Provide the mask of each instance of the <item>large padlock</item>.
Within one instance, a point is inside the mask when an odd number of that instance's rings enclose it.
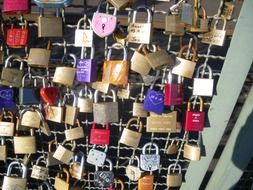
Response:
[[[203,43],[219,46],[223,46],[225,39],[226,35],[226,31],[225,29],[227,21],[226,20],[223,16],[221,19],[223,20],[223,25],[222,29],[217,29],[216,27],[216,23],[214,27],[211,31],[210,31],[206,33],[205,32],[202,36],[202,38],[201,42]]]
[[[76,80],[80,82],[86,82],[90,83],[91,82],[95,82],[97,78],[97,62],[95,58],[94,60],[94,47],[91,47],[90,54],[90,58],[84,58],[83,48],[82,47],[81,54],[81,58],[79,59],[77,59],[76,74]]]
[[[88,17],[85,14],[84,17],[79,20],[77,24],[77,27],[75,31],[75,47],[93,47],[93,30],[91,28],[91,20],[86,18]],[[80,26],[83,21],[84,23],[84,29],[81,29],[81,26]],[[89,25],[89,30],[86,23],[86,19],[88,21]]]
[[[3,3],[3,10],[1,10],[5,13],[12,14],[22,14],[29,13],[30,9],[30,5],[29,0],[4,0]]]
[[[27,64],[31,67],[36,67],[45,68],[49,67],[49,62],[51,54],[51,45],[50,41],[48,41],[46,50],[45,48],[30,48],[29,54],[28,57]]]
[[[59,98],[58,106],[50,105],[47,107],[46,112],[46,118],[47,120],[59,123],[62,123],[64,118],[65,108],[62,104],[61,100]]]
[[[114,6],[117,10],[121,10],[125,8],[129,5],[130,1],[128,0],[108,0],[108,2]]]
[[[140,117],[145,117],[143,118],[147,117],[148,114],[147,111],[144,110],[144,104],[142,102],[138,102],[139,96],[141,96],[141,94],[138,94],[135,99],[135,102],[133,104],[133,116]]]
[[[36,139],[34,135],[34,129],[30,129],[30,136],[18,136],[18,135],[17,131],[14,137],[14,153],[17,154],[32,154],[36,153],[37,150],[36,145]]]
[[[11,108],[15,108],[16,106],[16,104],[14,100],[14,89],[9,87],[0,87],[0,108],[7,108],[7,109]]]
[[[2,189],[7,190],[25,190],[27,187],[27,170],[28,170],[26,166],[22,163],[17,161],[14,161],[10,163],[8,167],[6,176],[4,176],[3,182]],[[13,170],[14,166],[18,166],[21,167],[22,172],[22,176],[18,176],[18,177],[11,176],[12,168]]]
[[[82,113],[92,113],[93,111],[93,94],[91,88],[90,90],[86,84],[84,88],[79,91],[79,96],[77,101],[78,101],[77,105],[79,108],[79,112]]]
[[[45,78],[42,79],[43,83],[43,87],[41,88],[40,89],[40,95],[42,100],[48,105],[53,105],[56,101],[57,100],[59,99],[59,88],[52,85],[54,84]]]
[[[173,13],[171,14],[167,14],[165,18],[165,29],[164,34],[169,35],[179,36],[183,36],[185,31],[184,30],[185,25],[181,20],[178,14],[173,14]]]
[[[87,158],[87,163],[100,167],[102,167],[104,164],[106,157],[106,153],[108,149],[108,147],[109,146],[105,145],[105,149],[104,151],[98,150],[96,149],[96,145],[93,145],[93,147],[89,152]]]
[[[44,8],[40,8],[40,15],[38,18],[38,37],[62,37],[63,35],[63,24],[62,17],[58,16],[60,15],[60,10],[58,7],[56,10],[56,17],[45,17],[44,14]]]
[[[192,50],[193,55],[191,60],[188,60],[183,58],[182,59],[184,50],[188,49],[189,48],[188,45],[183,45],[180,50],[177,58],[176,59],[177,64],[173,67],[172,72],[174,74],[180,75],[180,76],[184,77],[189,78],[191,79],[193,75],[195,68],[196,64],[195,60],[196,62],[197,53],[195,48],[193,47],[190,48],[191,52]]]
[[[201,159],[201,149],[200,145],[201,135],[200,132],[198,138],[197,143],[187,142],[189,141],[188,138],[185,144],[184,143],[183,152],[183,157],[188,159],[190,160],[197,161]]]
[[[126,126],[126,128],[124,128],[119,142],[128,146],[136,148],[138,147],[142,134],[143,125],[142,122],[137,119],[138,118],[131,118],[128,122]],[[138,131],[134,131],[129,129],[130,128],[130,124],[134,121],[137,121],[138,124],[138,120],[140,123],[139,122],[139,127]]]
[[[94,122],[96,123],[105,124],[108,122],[117,122],[119,121],[118,104],[116,94],[117,93],[113,90],[111,90],[113,97],[113,102],[98,102],[98,90],[96,90],[94,94],[93,113],[94,111]],[[107,111],[110,110],[110,112]]]
[[[151,115],[147,117],[147,119],[146,132],[163,133],[173,133],[177,132],[176,123],[177,125],[177,111],[172,111],[168,113],[164,113],[160,115],[152,113],[149,114]]]
[[[56,142],[57,141],[53,140],[49,142],[48,143],[48,149],[46,163],[47,163],[47,167],[49,166],[53,166],[62,164],[62,162],[54,158],[53,156],[55,152],[55,151],[52,150],[52,145],[55,144],[56,146]]]
[[[126,46],[123,45],[119,43],[115,43],[108,49],[107,58],[104,62],[103,67],[103,71],[102,82],[117,85],[123,85],[128,83],[128,70],[127,51]],[[123,50],[123,60],[117,59],[116,60],[112,59],[111,58],[111,53],[112,49],[118,49]]]
[[[5,143],[5,137],[2,137],[1,135],[0,140],[1,141],[0,148],[0,160],[5,162],[7,158],[7,147]]]
[[[152,26],[152,14],[150,9],[146,7],[140,6],[132,12],[130,24],[128,26],[128,32],[129,30],[128,37],[128,42],[132,43],[145,44],[150,44],[150,43],[152,40],[152,31],[153,33]],[[142,23],[136,22],[137,11],[141,10],[141,9],[147,12],[147,21],[146,23]]]
[[[110,131],[109,127],[110,127],[108,122],[107,121],[105,129],[100,129],[96,128],[96,124],[93,122],[90,134],[90,144],[103,145],[109,145],[110,143]]]
[[[66,128],[65,132],[63,133],[65,133],[65,137],[66,141],[70,141],[79,139],[84,137],[84,132],[82,127],[78,119],[76,119],[76,123],[77,127],[69,128],[68,130],[67,125],[68,124],[65,124]]]
[[[196,73],[196,77],[194,78],[193,85],[193,95],[202,96],[212,96],[213,94],[213,85],[214,87],[213,73],[211,67],[208,65],[205,66],[204,64],[200,66],[199,66]],[[204,78],[202,77],[206,74],[206,70],[209,72],[207,73],[209,77],[208,78]]]
[[[83,152],[80,151],[74,155],[73,161],[71,161],[69,166],[69,170],[71,177],[79,180],[83,179],[83,178],[85,174],[85,169],[84,171],[85,163],[85,156]]]
[[[49,174],[49,168],[47,167],[46,166],[47,165],[44,156],[40,156],[36,161],[36,163],[37,164],[33,165],[31,176],[31,178],[37,179],[45,181],[48,178]],[[45,166],[42,166],[43,165],[39,163],[43,163],[43,159],[44,161]]]
[[[97,11],[94,13],[93,14],[91,25],[94,32],[95,33],[100,37],[103,38],[107,36],[108,36],[113,33],[116,28],[117,23],[117,19],[116,14],[117,14],[117,10],[115,7],[113,15],[105,13],[101,13],[100,11],[99,13],[102,2],[101,0],[99,4],[97,7]]]
[[[65,168],[63,168],[63,172],[66,176],[66,178],[64,181],[63,176],[63,175],[59,173],[57,173],[57,176],[55,178],[54,188],[57,190],[69,190],[70,188],[70,175],[67,169]]]
[[[109,163],[109,171],[101,170],[103,171],[98,171],[98,166],[96,166],[96,170],[94,174],[94,186],[99,187],[107,187],[111,186],[114,182],[114,178],[113,167],[112,161],[109,159],[107,157],[105,161]]]
[[[73,54],[67,54],[63,56],[61,61],[62,65],[66,59],[68,63],[69,61],[67,59],[69,56],[72,60],[71,65],[72,63],[73,67],[62,66],[56,67],[53,79],[53,82],[68,86],[72,86],[74,82],[76,70],[76,56]]]
[[[138,180],[138,190],[153,190],[154,179],[154,175],[146,175],[142,177]]]
[[[34,108],[26,108],[22,110],[20,115],[21,125],[26,127],[33,128],[40,128],[41,123],[42,119],[42,113],[38,110],[40,109]]]
[[[192,96],[189,100],[187,104],[187,108],[185,122],[185,130],[188,131],[197,131],[195,132],[203,131],[205,119],[205,113],[203,110],[204,104],[203,99],[199,96]],[[193,102],[193,105],[195,100],[196,102],[196,99],[199,99],[199,110],[195,110],[191,109],[191,105]]]
[[[13,113],[10,111],[5,111],[0,114],[0,136],[5,137],[12,137],[14,134],[14,129],[15,125],[13,120],[14,118]]]
[[[35,4],[39,7],[46,8],[46,7],[50,8],[54,7],[59,8],[61,8],[69,6],[72,2],[74,0],[45,0],[47,1],[43,0],[34,0]]]
[[[155,143],[149,142],[144,145],[142,149],[142,154],[140,156],[140,168],[145,171],[154,171],[159,169],[160,165],[160,161],[159,148],[157,144]],[[155,147],[155,154],[147,154],[146,152],[149,146],[152,147],[152,146]]]
[[[166,149],[166,152],[164,153],[171,155],[172,154],[176,154],[178,151],[179,147],[179,143],[180,143],[179,139],[175,138],[176,139],[173,139]]]
[[[76,147],[76,142],[74,141],[73,140],[71,144],[70,145],[72,146],[71,149],[69,149],[64,146],[66,146],[65,143],[66,145],[66,140],[64,140],[63,143],[58,146],[54,154],[53,155],[54,158],[62,162],[63,163],[68,165],[69,164],[71,160],[74,155],[74,151]]]
[[[1,85],[16,87],[20,87],[22,86],[23,70],[23,61],[21,57],[17,55],[13,54],[6,59],[4,68],[2,69],[1,78]],[[16,62],[20,63],[20,67],[19,69],[15,68],[10,68],[11,65],[12,67],[14,62]]]
[[[180,165],[175,163],[176,164],[173,164],[169,165],[168,170],[167,179],[166,183],[168,188],[173,187],[177,187],[181,186],[182,182],[182,174],[181,167]],[[176,168],[178,171],[179,172],[175,172]],[[173,169],[172,171],[172,167],[174,167]]]
[[[63,104],[65,107],[65,112],[64,116],[65,114],[64,122],[65,124],[74,125],[76,122],[79,111],[79,107],[77,105],[77,98],[74,91],[72,89],[70,93],[66,93],[64,96],[63,100]],[[73,97],[72,102],[73,100],[73,104],[71,105],[70,106],[67,102],[68,99],[69,101],[70,97]]]
[[[138,156],[134,156],[133,158],[130,158],[129,163],[128,167],[127,165],[126,168],[126,174],[129,179],[133,181],[138,181],[141,177],[143,172],[140,169],[140,161]],[[137,165],[133,165],[133,159],[135,158],[137,161]]]

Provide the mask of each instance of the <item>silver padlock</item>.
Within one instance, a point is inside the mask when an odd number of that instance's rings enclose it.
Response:
[[[140,161],[138,156],[133,156],[135,157],[131,158],[130,157],[129,164],[126,168],[126,174],[129,179],[133,181],[138,181],[138,179],[140,179],[142,175],[143,172],[140,169]],[[133,165],[133,160],[136,159],[137,161],[137,166],[135,165]]]
[[[36,161],[36,163],[37,164],[33,165],[31,176],[31,178],[42,180],[46,180],[48,178],[49,168],[46,167],[47,164],[45,159],[44,156],[40,156]],[[44,161],[45,166],[41,166],[40,163],[42,163],[43,159]]]
[[[74,155],[73,161],[70,162],[69,169],[71,176],[71,177],[79,180],[83,179],[84,173],[85,160],[85,156],[83,152],[80,151]]]
[[[89,152],[87,157],[87,161],[88,163],[96,166],[101,167],[103,166],[106,159],[106,153],[108,149],[108,147],[109,146],[105,145],[105,149],[106,150],[102,151],[96,149],[96,145],[93,145],[93,147]]]
[[[78,102],[77,105],[79,108],[79,112],[82,113],[92,113],[93,111],[93,94],[91,90],[91,88],[90,90],[86,84],[85,87],[86,88],[81,89],[79,92]]]
[[[72,89],[70,93],[66,93],[63,98],[63,104],[65,107],[65,116],[64,123],[66,124],[73,125],[77,122],[76,121],[79,111],[79,107],[77,105],[77,98],[73,90]],[[66,103],[69,98],[69,97],[73,97],[73,103],[74,104],[70,105]]]

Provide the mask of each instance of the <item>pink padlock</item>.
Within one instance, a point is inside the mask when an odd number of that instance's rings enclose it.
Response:
[[[117,23],[117,18],[116,16],[117,10],[115,7],[113,15],[108,14],[99,12],[102,1],[101,0],[97,10],[93,15],[92,21],[91,25],[94,32],[96,34],[100,37],[102,38],[108,36],[113,33],[116,27]]]
[[[3,12],[11,14],[18,14],[25,13],[29,13],[30,9],[30,5],[29,0],[4,0],[3,3]]]

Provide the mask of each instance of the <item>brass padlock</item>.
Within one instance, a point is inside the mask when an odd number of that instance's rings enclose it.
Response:
[[[92,83],[92,88],[106,94],[109,92],[110,88],[110,84],[109,83],[105,83],[100,81],[97,81]]]
[[[84,137],[84,132],[79,120],[77,119],[76,118],[76,123],[77,127],[72,128],[68,129],[67,126],[67,124],[65,124],[66,129],[64,133],[65,133],[65,137],[66,141],[70,141],[79,139]]]
[[[198,138],[197,144],[191,143],[188,142],[188,141],[184,144],[183,153],[183,157],[188,159],[191,160],[196,161],[200,160],[201,156],[201,148],[199,144],[200,144],[200,134],[199,136],[199,140]]]
[[[129,0],[108,0],[108,2],[114,6],[117,10],[121,10],[125,8],[129,5]]]
[[[26,109],[22,110],[20,115],[21,125],[26,127],[33,128],[40,128],[41,121],[42,117],[42,113],[38,110],[40,109],[30,108],[24,108]]]
[[[74,151],[76,147],[76,143],[75,141],[71,142],[74,144],[69,144],[72,146],[71,150],[68,149],[63,146],[66,144],[66,140],[64,140],[63,143],[58,146],[53,156],[56,159],[62,162],[63,163],[68,165],[70,162],[74,154],[73,150]]]
[[[153,190],[154,176],[155,175],[146,175],[142,177],[138,180],[138,190]]]
[[[166,154],[176,154],[178,151],[179,147],[179,143],[180,143],[179,139],[175,138],[175,140],[174,138],[168,146],[166,150]]]
[[[143,97],[142,99],[141,94],[138,94],[135,99],[135,102],[133,104],[133,116],[140,117],[144,117],[144,118],[148,116],[148,112],[144,110],[144,104],[142,102],[138,102],[139,96],[141,97],[140,100],[141,98],[143,102]]]
[[[141,177],[143,173],[140,169],[140,161],[138,156],[134,156],[133,158],[131,157],[129,161],[129,165],[126,168],[126,174],[129,179],[133,181],[138,181]],[[135,165],[133,165],[133,161],[134,157],[137,161],[137,166]]]
[[[80,151],[74,155],[73,161],[71,161],[69,167],[69,171],[71,175],[71,177],[79,180],[83,179],[83,178],[86,174],[85,169],[84,171],[85,161],[85,157],[83,152]]]
[[[233,2],[225,2],[225,3],[222,10],[221,16],[226,18],[227,20],[231,20],[232,18],[235,6]]]
[[[165,29],[164,34],[169,35],[179,36],[183,36],[185,31],[184,30],[185,25],[181,20],[178,14],[168,14],[167,16],[166,14],[165,21]]]
[[[13,121],[14,117],[12,112],[10,111],[5,111],[0,114],[0,136],[7,137],[12,137],[14,134],[14,123]],[[10,119],[10,121],[7,121],[7,119]]]
[[[119,88],[117,92],[117,96],[122,99],[129,99],[131,92],[131,86],[129,82],[127,85],[123,85],[120,87]]]
[[[142,134],[141,131],[142,133],[143,125],[141,121],[140,121],[136,118],[131,118],[128,122],[126,126],[126,128],[124,128],[120,139],[120,143],[136,148],[138,147]],[[129,129],[130,128],[130,124],[134,121],[137,121],[137,124],[139,121],[139,127],[138,131],[134,131]]]
[[[72,89],[70,93],[66,93],[64,96],[63,100],[63,104],[65,107],[65,115],[64,113],[65,117],[64,122],[65,124],[74,125],[76,122],[77,116],[79,111],[79,107],[77,107],[77,98],[73,90]],[[71,105],[67,104],[67,99],[70,99],[70,97],[73,97],[73,104]]]
[[[70,179],[70,175],[67,169],[65,168],[63,168],[63,173],[67,174],[66,175],[66,179],[65,181],[62,177],[64,176],[62,174],[58,173],[57,172],[57,176],[55,178],[54,188],[57,190],[69,190],[70,188],[70,182],[69,184]]]
[[[62,164],[62,162],[54,158],[53,156],[55,152],[56,151],[52,151],[52,145],[55,144],[56,146],[56,142],[57,141],[53,140],[49,142],[48,143],[48,148],[47,157],[46,164],[47,162],[47,167],[52,166],[58,165]]]
[[[17,154],[31,154],[36,153],[37,149],[36,148],[36,139],[34,135],[34,129],[30,129],[30,136],[18,136],[18,132],[16,130],[16,133],[14,137],[14,153]]]
[[[174,164],[169,165],[168,169],[167,180],[167,184],[168,188],[171,187],[177,187],[181,186],[182,182],[182,173],[181,166],[178,164],[174,163]],[[176,168],[178,171],[179,172],[175,172]],[[172,167],[174,167],[173,169],[172,171]]]
[[[5,137],[0,136],[2,137],[0,137],[1,142],[0,147],[0,160],[5,162],[7,157],[7,148],[5,144]]]
[[[37,164],[33,165],[31,176],[31,178],[42,180],[44,180],[44,181],[48,178],[49,174],[49,168],[48,168],[45,166],[41,166],[40,163],[42,163],[43,159],[44,161],[45,162],[47,161],[45,160],[44,159],[44,156],[40,156],[36,161],[36,163]]]
[[[82,113],[92,113],[93,111],[93,94],[91,90],[91,89],[88,88],[86,84],[84,88],[79,91],[79,96],[77,101],[78,101],[77,105],[79,108],[79,112]]]
[[[60,99],[59,98],[58,106],[49,105],[46,109],[46,120],[53,121],[53,122],[62,123],[63,121],[65,111],[65,107],[61,105],[63,104],[62,103]]]

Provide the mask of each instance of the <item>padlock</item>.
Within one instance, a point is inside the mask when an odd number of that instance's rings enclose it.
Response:
[[[7,190],[25,190],[27,187],[27,168],[24,164],[24,163],[16,161],[12,161],[9,165],[8,167],[6,176],[4,176],[3,182],[2,189]],[[15,166],[21,166],[22,170],[22,176],[15,177],[11,175],[12,169]]]
[[[60,99],[59,98],[58,106],[49,105],[46,110],[46,118],[47,120],[59,123],[62,123],[65,116],[64,115],[65,111],[65,107],[61,105],[63,104],[62,103]]]
[[[63,56],[61,62],[63,64],[66,58],[67,59],[69,57],[73,59],[74,60],[70,63],[74,66],[72,67],[68,67],[64,66],[56,67],[53,79],[53,82],[68,86],[72,86],[74,82],[76,70],[76,56],[73,54],[67,54]],[[69,62],[68,59],[67,61]]]
[[[14,117],[12,112],[10,111],[5,111],[0,114],[0,136],[3,137],[12,137],[14,134],[14,124],[15,126],[13,119],[14,121]]]
[[[205,65],[203,64],[197,68],[196,77],[194,78],[193,85],[193,95],[198,96],[212,96],[213,94],[213,85],[214,87],[213,73],[211,68],[209,65]],[[204,76],[207,69],[208,73],[206,73],[210,76],[208,78],[204,78],[201,76]]]
[[[131,15],[131,20],[128,26],[128,31],[129,31],[127,39],[130,43],[146,44],[150,44],[150,43],[152,40],[152,31],[153,33],[152,26],[152,14],[150,9],[146,7],[140,6],[136,8],[138,9],[133,10],[132,14]],[[141,9],[147,12],[147,21],[146,23],[142,23],[136,22],[136,18],[137,14]]]
[[[213,45],[222,46],[223,46],[225,39],[226,35],[226,31],[225,29],[227,21],[225,21],[227,20],[223,17],[220,18],[223,20],[223,25],[222,29],[217,29],[215,24],[214,28],[209,32],[205,33],[202,35],[202,39],[201,42],[204,43]]]
[[[66,128],[67,129],[63,132],[65,133],[65,137],[66,141],[70,141],[80,139],[84,137],[84,132],[82,127],[78,119],[76,119],[76,123],[77,127],[74,127],[69,129],[67,128],[67,124],[65,124]]]
[[[61,8],[69,6],[73,1],[74,0],[45,0],[47,1],[43,0],[34,0],[35,4],[39,7],[44,8],[48,7],[49,8],[55,7],[57,8]]]
[[[66,124],[73,125],[77,122],[76,121],[79,111],[79,107],[77,107],[77,98],[73,90],[72,89],[70,93],[66,93],[64,96],[63,100],[63,104],[65,107],[65,112],[64,116],[65,114],[64,123]],[[70,99],[70,97],[73,97],[72,102],[73,100],[73,104],[71,105],[70,106],[68,102],[67,104],[67,99]]]
[[[14,153],[17,154],[32,154],[36,153],[37,150],[36,145],[36,139],[34,135],[34,129],[30,129],[30,136],[18,136],[18,132],[16,130],[16,133],[14,137]]]
[[[36,163],[37,164],[33,165],[31,176],[31,178],[37,179],[45,181],[49,176],[49,168],[45,166],[40,166],[43,165],[39,163],[43,163],[43,159],[44,160],[44,164],[47,165],[44,156],[40,156],[36,161]]]
[[[91,88],[90,90],[86,84],[84,88],[79,91],[79,96],[77,101],[78,101],[77,105],[79,108],[79,112],[82,113],[92,113],[93,111],[93,94],[91,90]]]
[[[183,36],[185,31],[184,30],[185,25],[181,20],[178,14],[173,14],[173,13],[171,14],[167,14],[165,18],[165,29],[164,34],[169,35],[179,36]]]
[[[75,47],[90,47],[92,48],[94,44],[93,43],[93,30],[91,28],[91,20],[87,18],[87,15],[83,15],[85,16],[79,20],[77,24],[77,27],[75,31]],[[81,26],[80,26],[83,21],[84,23],[84,29],[81,29]],[[89,30],[86,23],[86,22],[87,20],[89,24]]]
[[[97,61],[98,60],[94,59],[94,54],[95,52],[94,47],[91,47],[90,58],[84,58],[83,52],[83,48],[82,47],[81,54],[81,58],[79,59],[77,59],[76,74],[76,80],[79,82],[86,82],[90,83],[91,82],[95,82],[97,78]]]
[[[20,23],[21,22],[17,23],[22,25],[22,27],[21,27],[14,26],[13,22],[11,25],[11,28],[8,28],[6,34],[6,45],[10,48],[24,48],[28,43],[28,33],[27,22],[25,19],[24,21]]]
[[[192,96],[189,100],[187,104],[187,108],[185,122],[185,130],[188,131],[197,131],[195,132],[203,131],[205,119],[205,113],[203,110],[204,104],[203,99],[199,96]],[[195,104],[193,103],[198,99],[199,101],[199,110],[195,110],[191,109],[191,103]]]
[[[149,142],[144,145],[142,149],[142,154],[140,156],[140,168],[145,171],[154,171],[159,169],[160,165],[160,161],[159,148],[157,144],[155,143]],[[146,154],[146,152],[149,146],[151,147],[154,146],[155,148],[155,154]]]
[[[193,8],[191,4],[186,2],[185,1],[182,5],[181,9],[181,13],[180,18],[183,23],[190,25],[192,25],[193,19]]]
[[[63,163],[68,165],[70,162],[74,154],[74,151],[76,147],[76,142],[74,141],[73,140],[71,144],[70,145],[72,146],[71,149],[67,149],[65,144],[66,144],[66,140],[65,139],[61,145],[60,143],[56,150],[54,154],[53,155],[54,158],[62,162]]]
[[[133,116],[140,117],[145,117],[143,118],[147,117],[148,114],[147,111],[144,110],[144,104],[142,102],[138,102],[139,96],[141,97],[141,94],[138,94],[135,98],[135,100],[133,104]]]
[[[122,10],[128,6],[130,2],[129,0],[108,0],[108,2],[112,5],[118,10]]]
[[[92,28],[95,34],[102,38],[108,36],[113,33],[116,27],[117,23],[117,19],[116,14],[117,14],[117,10],[115,7],[113,15],[105,13],[101,13],[100,11],[99,13],[102,2],[101,0],[98,6],[97,5],[97,10],[93,15],[91,23]]]
[[[49,66],[49,62],[51,54],[51,43],[52,42],[48,41],[46,50],[45,48],[30,48],[29,54],[28,57],[27,64],[31,67],[48,68]]]
[[[153,190],[154,179],[154,175],[146,175],[142,177],[138,180],[138,190]]]
[[[181,186],[182,182],[182,173],[181,166],[179,164],[173,163],[175,164],[170,164],[168,168],[168,171],[166,183],[168,188],[173,187],[177,187]],[[178,172],[173,171],[175,170],[178,169]],[[172,167],[174,167],[173,169],[172,171]]]
[[[22,110],[20,115],[21,125],[26,127],[33,128],[40,128],[40,126],[42,118],[42,113],[38,110],[40,109],[34,108],[26,108]]]
[[[3,49],[3,45],[0,45],[0,64],[1,66],[4,62],[4,57],[5,53]]]
[[[44,14],[44,8],[40,8],[40,15],[38,18],[38,37],[62,37],[63,35],[63,24],[62,17],[59,16],[60,12],[59,8],[56,8],[56,17],[45,17]]]
[[[104,94],[108,93],[111,88],[110,89],[110,84],[108,83],[104,83],[100,81],[97,81],[92,83],[92,88],[101,92],[106,93]]]
[[[128,99],[130,98],[131,90],[131,85],[129,82],[127,85],[123,85],[119,87],[117,92],[117,96],[122,99]]]
[[[190,49],[192,52],[193,53],[192,58],[193,59],[189,60],[182,58],[184,50],[188,49],[189,48],[188,45],[183,45],[180,50],[177,59],[176,57],[176,62],[177,62],[175,66],[174,66],[172,70],[172,74],[175,74],[184,77],[189,78],[191,79],[193,75],[196,64],[196,60],[197,54],[196,49],[193,47],[190,48]]]
[[[162,114],[164,110],[164,94],[161,90],[157,91],[153,89],[155,84],[155,82],[160,78],[156,78],[153,82],[149,89],[148,90],[145,96],[144,101],[144,110],[146,111],[153,112],[157,114]]]
[[[70,175],[67,169],[65,168],[63,168],[63,172],[66,176],[66,180],[63,179],[63,175],[59,173],[57,173],[57,176],[55,178],[54,188],[57,190],[69,190],[70,188]]]
[[[38,190],[44,190],[46,187],[47,190],[51,190],[50,184],[46,181],[43,181],[40,185],[39,183]],[[45,188],[44,189],[44,187],[45,187]]]
[[[133,158],[130,158],[129,163],[128,167],[127,165],[126,168],[126,174],[129,179],[133,181],[138,181],[138,179],[140,179],[142,175],[143,172],[140,169],[140,161],[138,156],[134,156]],[[137,161],[137,166],[135,165],[133,165],[133,159],[135,158]]]
[[[104,125],[106,125],[105,129],[100,129],[96,128],[96,124],[93,122],[90,134],[90,144],[101,145],[109,145],[110,143],[110,131],[109,127],[110,127],[108,122]]]
[[[0,147],[0,161],[2,161],[6,162],[7,156],[7,147],[5,143],[5,137],[0,136],[2,137],[0,137],[1,142]]]
[[[199,133],[198,139],[196,144],[192,143],[189,143],[187,138],[187,140],[185,144],[184,143],[183,153],[183,157],[193,161],[197,161],[201,159],[201,149],[200,144],[201,136]]]
[[[114,179],[114,182],[118,184],[120,184],[120,190],[124,190],[125,189],[124,186],[124,182],[120,179],[116,179],[118,180]],[[112,186],[114,185],[112,185],[107,189],[110,190],[115,190],[117,189]]]
[[[109,163],[109,169],[111,170],[107,171],[103,170],[102,171],[98,171],[98,166],[96,166],[96,170],[94,174],[94,186],[99,187],[107,187],[111,186],[114,182],[114,178],[113,167],[112,161],[109,159],[107,157],[105,161]]]
[[[49,106],[54,104],[59,98],[59,93],[60,95],[59,88],[54,86],[53,87],[53,83],[47,79],[45,78],[42,79],[43,85],[43,86],[44,87],[40,88],[40,96],[43,101],[48,105],[49,105]]]
[[[3,108],[11,109],[9,108],[15,108],[16,106],[16,104],[14,100],[14,92],[13,88],[7,87],[0,87],[0,106],[1,110]]]
[[[111,90],[113,98],[113,102],[98,102],[98,90],[96,90],[94,94],[93,113],[94,111],[94,122],[97,123],[102,124],[106,124],[107,122],[111,123],[112,122],[117,122],[119,121],[118,104],[116,96],[116,92],[113,90]],[[107,111],[110,110],[110,112]]]
[[[128,122],[125,128],[124,128],[119,142],[128,146],[136,148],[138,147],[142,134],[143,125],[141,121],[140,121],[136,118],[130,118]],[[137,124],[139,121],[139,127],[138,131],[134,131],[129,129],[130,128],[130,124],[134,121],[137,121]]]
[[[119,43],[115,43],[110,47],[108,49],[107,58],[104,62],[103,67],[103,71],[102,82],[117,85],[123,85],[128,83],[128,68],[127,51],[126,46],[123,45]],[[117,59],[111,59],[111,53],[112,49],[116,49],[123,50],[123,60]]]
[[[28,73],[24,75],[22,81],[22,85],[20,89],[19,87],[19,104],[22,105],[32,105],[36,104],[38,105],[40,101],[39,90],[36,86],[36,79],[32,79],[32,78],[29,73]],[[30,85],[26,85],[25,82],[27,77],[29,77],[29,82],[33,82],[32,86]]]
[[[130,68],[131,70],[136,72],[142,75],[146,75],[150,72],[151,66],[145,57],[143,50],[143,49],[145,45],[146,44],[140,44],[138,48],[135,50],[133,56],[132,54],[131,62],[131,66]],[[156,46],[154,47],[155,49],[156,51]]]
[[[23,70],[23,61],[21,57],[17,55],[13,54],[6,59],[4,68],[2,69],[1,78],[1,85],[16,87],[20,87],[22,86]],[[14,62],[19,62],[20,64],[20,69],[14,68],[10,68],[9,66],[13,65]]]
[[[29,13],[30,9],[30,5],[29,0],[4,0],[3,3],[3,7],[2,11],[5,13],[10,14],[24,14]]]
[[[109,146],[105,145],[105,149],[104,151],[98,150],[96,149],[96,145],[93,145],[93,148],[91,149],[90,150],[87,157],[87,163],[100,167],[102,167],[103,166],[106,159],[106,153],[108,149],[108,147]]]
[[[227,20],[231,20],[232,18],[235,6],[233,2],[231,0],[230,2],[226,2],[224,3],[222,11],[221,16],[227,19]]]
[[[177,132],[176,126],[177,120],[177,111],[170,111],[172,112],[164,113],[160,115],[154,113],[150,113],[150,117],[149,115],[147,118],[146,132],[163,133],[173,133]]]
[[[180,141],[176,138],[174,138],[171,142],[166,149],[166,152],[164,153],[171,155],[172,154],[176,154],[178,152],[179,146]]]
[[[164,89],[164,105],[169,106],[179,105],[183,104],[183,81],[181,76],[179,75],[177,75],[177,82],[173,81],[173,76],[176,76],[172,74],[170,70],[168,74],[168,79],[165,84]]]
[[[48,149],[46,163],[47,163],[47,167],[52,166],[58,165],[62,164],[62,162],[54,158],[53,156],[55,152],[56,151],[52,151],[52,146],[53,144],[57,145],[56,144],[55,140],[51,140],[53,141],[48,142]]]
[[[80,151],[74,155],[73,161],[71,161],[69,166],[69,170],[71,177],[79,180],[83,179],[83,178],[85,174],[84,168],[85,164],[85,156],[83,152]]]

